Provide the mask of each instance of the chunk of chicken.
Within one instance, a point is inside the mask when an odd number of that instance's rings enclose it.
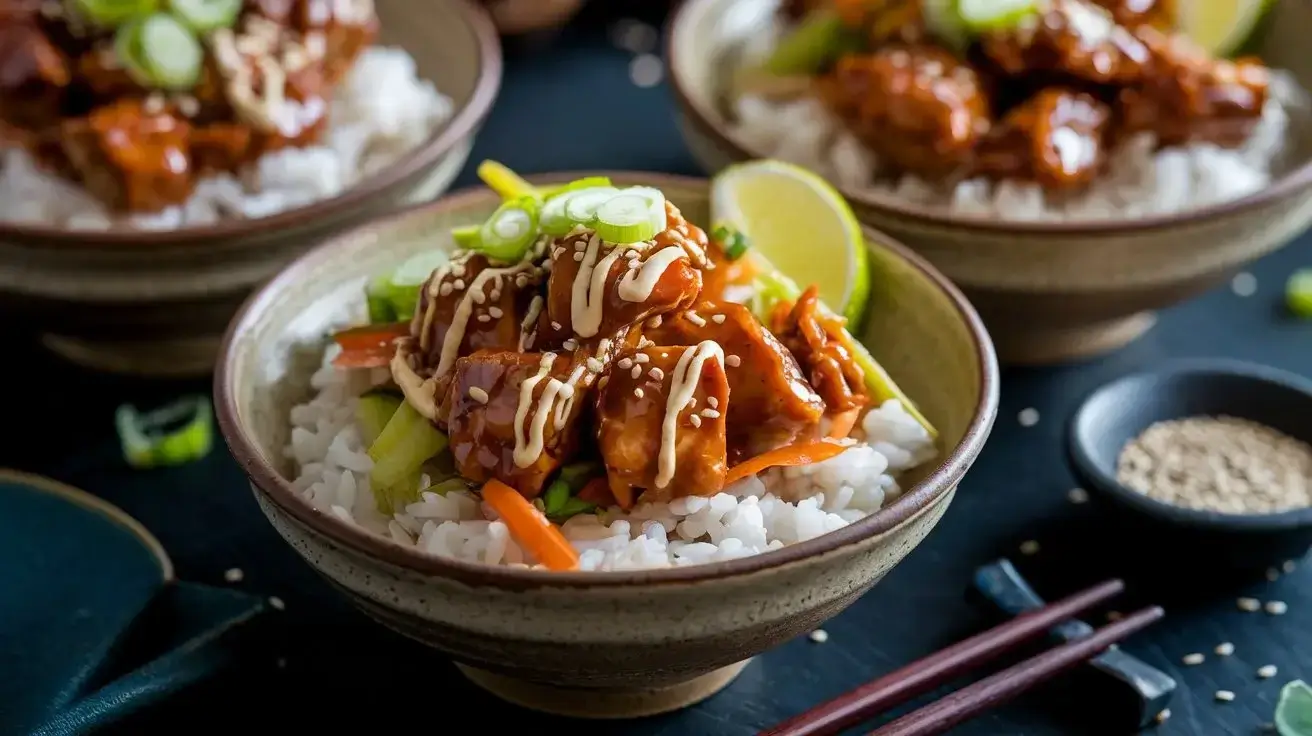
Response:
[[[981,41],[986,56],[1008,75],[1051,76],[1101,84],[1127,84],[1141,79],[1150,60],[1148,49],[1128,29],[1116,23],[1107,9],[1083,0],[1050,0],[1043,12],[1025,19],[1014,28],[986,34]]]
[[[611,491],[621,506],[627,507],[640,497],[645,501],[664,501],[688,495],[710,496],[722,489],[727,468],[725,412],[730,394],[720,347],[711,342],[684,346],[653,346],[621,352],[601,389],[598,404],[598,439]]]
[[[857,365],[841,336],[842,324],[838,318],[822,315],[819,310],[818,286],[810,286],[799,298],[794,306],[774,327],[774,332],[796,359],[817,394],[823,399],[827,412],[835,414],[861,408],[868,403],[863,370]]]
[[[1010,111],[982,142],[977,151],[977,172],[996,179],[1017,178],[1037,181],[1047,189],[1066,189],[1085,185],[1099,174],[1105,159],[1105,140],[1111,121],[1110,107],[1088,94],[1054,86],[1043,90],[1029,100]]]
[[[1175,0],[1092,0],[1098,5],[1108,11],[1118,24],[1131,28],[1141,24],[1149,24],[1162,29],[1169,29],[1174,25],[1175,9]]]
[[[1173,145],[1197,139],[1229,147],[1242,144],[1260,119],[1269,91],[1270,73],[1259,61],[1252,59],[1228,60],[1212,58],[1183,36],[1164,34],[1146,26],[1135,31],[1153,53],[1152,72],[1138,85],[1121,91],[1117,101],[1123,128],[1128,133],[1147,131],[1155,134],[1162,145]]]
[[[65,154],[83,184],[92,194],[112,207],[131,210],[156,210],[185,201],[193,189],[189,148],[190,124],[166,110],[152,112],[141,99],[125,98],[116,103],[98,108],[88,117],[69,120],[64,123],[62,136]]]
[[[255,14],[296,32],[304,38],[304,54],[306,62],[323,63],[323,75],[329,85],[336,84],[352,66],[361,52],[374,42],[379,30],[379,22],[370,0],[247,0],[246,7]]]
[[[868,55],[843,56],[830,74],[819,81],[818,88],[822,98],[863,141],[887,161],[906,171],[932,176],[946,175],[966,165],[976,143],[989,127],[989,103],[975,72],[948,52],[933,46],[893,46]]]
[[[703,340],[712,340],[723,348],[731,400],[729,404],[727,438],[729,459],[735,463],[755,455],[814,435],[825,410],[825,402],[807,382],[794,356],[760,322],[747,308],[739,304],[702,302],[696,309],[663,318],[658,325],[644,327],[643,338],[658,344],[696,344]]]
[[[36,20],[24,12],[24,7],[11,4],[5,12],[9,17],[0,18],[0,119],[9,124],[35,130],[57,124],[61,104],[72,78],[71,62],[41,30]]]
[[[466,478],[480,483],[495,478],[515,488],[527,498],[539,496],[548,477],[575,452],[581,435],[580,424],[590,393],[607,361],[590,362],[585,354],[564,355],[482,350],[457,360],[449,386],[447,432],[457,470]]]

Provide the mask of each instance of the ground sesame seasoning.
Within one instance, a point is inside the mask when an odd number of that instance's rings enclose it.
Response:
[[[1040,418],[1039,412],[1033,408],[1027,408],[1018,413],[1018,420],[1021,426],[1026,427],[1031,427],[1037,424]]]
[[[1257,670],[1257,676],[1262,679],[1268,679],[1275,676],[1278,672],[1277,666],[1268,664],[1261,667]]]
[[[1237,605],[1240,610],[1247,612],[1255,612],[1261,609],[1261,602],[1254,598],[1242,597],[1237,600]]]
[[[224,575],[225,581],[234,583],[239,582],[245,577],[243,571],[239,568],[232,568],[225,571]]]
[[[648,375],[653,379],[659,381],[663,380],[664,374],[660,368],[656,367],[652,367],[648,372]]]
[[[1266,612],[1271,615],[1282,615],[1286,613],[1288,609],[1288,607],[1286,603],[1282,601],[1268,601],[1264,607]]]
[[[1068,492],[1067,496],[1070,503],[1075,504],[1081,504],[1085,503],[1090,499],[1087,491],[1081,488],[1071,488]]]
[[[696,414],[692,414],[689,416],[689,420],[694,427],[700,428],[701,424],[701,417]]]
[[[1235,650],[1235,646],[1229,642],[1224,642],[1217,645],[1214,650],[1217,655],[1224,657],[1232,655]]]
[[[1182,659],[1182,663],[1188,666],[1195,666],[1205,662],[1205,656],[1201,653],[1192,653],[1184,656]]]
[[[1031,555],[1038,553],[1040,546],[1038,542],[1034,540],[1027,540],[1020,545],[1019,549],[1022,554]]]
[[[726,364],[731,367],[737,367],[741,365],[741,360],[739,356],[735,355],[728,355],[726,358]]]
[[[716,314],[711,317],[712,321],[717,324],[723,324],[727,317],[723,314]]]
[[[813,631],[809,634],[809,638],[812,642],[819,643],[825,643],[828,639],[828,633],[822,629],[818,629]]]
[[[1215,694],[1215,700],[1222,702],[1230,702],[1235,699],[1235,695],[1232,691],[1224,690],[1218,690]]]
[[[635,388],[633,392],[635,397],[640,399],[644,397],[644,392],[642,388]]]

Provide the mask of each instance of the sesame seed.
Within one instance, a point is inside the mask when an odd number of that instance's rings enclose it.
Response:
[[[553,321],[550,324],[553,329],[556,330],[562,330],[562,326],[559,322]]]
[[[629,73],[631,81],[640,88],[649,88],[657,86],[662,81],[664,74],[663,65],[659,57],[649,53],[643,53],[633,58],[630,64]]]
[[[579,262],[583,260],[585,256],[585,252],[574,252],[573,257],[574,261]]]
[[[573,351],[578,348],[578,344],[576,340],[572,338],[569,338],[562,342],[562,347],[567,350]]]
[[[488,312],[493,318],[498,319],[502,318],[504,314],[503,310],[501,308],[493,306],[488,309]]]
[[[1247,612],[1255,612],[1261,609],[1261,602],[1254,598],[1242,597],[1237,600],[1238,609]]]
[[[717,314],[712,316],[712,321],[717,324],[723,324],[726,319],[726,315],[722,314]]]
[[[453,283],[453,288],[458,291],[464,289],[466,285],[463,279],[457,278]]]
[[[715,396],[710,396],[706,398],[708,405],[712,408],[718,408],[719,401]]]
[[[1288,608],[1287,604],[1282,601],[1270,601],[1265,604],[1265,611],[1271,615],[1282,615],[1287,612]]]
[[[661,325],[663,320],[661,315],[657,315],[650,318],[646,323],[648,327],[653,328],[657,328]]]
[[[702,317],[695,312],[690,310],[684,315],[687,320],[699,327],[704,327],[706,323]]]
[[[644,397],[644,393],[643,389],[639,388],[635,388],[633,392],[635,397],[640,399]]]
[[[1234,276],[1231,282],[1231,289],[1237,296],[1244,297],[1248,297],[1254,295],[1257,290],[1257,279],[1253,274],[1246,272],[1240,272]]]
[[[595,373],[601,373],[604,368],[602,362],[594,357],[589,357],[586,362],[589,370]]]
[[[477,321],[481,323],[485,323],[490,322],[492,318],[486,313],[482,313],[477,316]]]
[[[1222,702],[1230,702],[1235,699],[1235,695],[1232,691],[1224,690],[1218,690],[1215,694],[1215,700]]]
[[[1085,503],[1090,499],[1087,491],[1081,488],[1073,488],[1068,491],[1068,500],[1073,504],[1081,504]]]
[[[655,346],[654,342],[644,337],[640,337],[638,344],[638,348],[642,349]]]
[[[233,583],[240,582],[244,577],[243,571],[239,568],[232,568],[225,571],[224,575],[225,581]]]
[[[1277,666],[1268,664],[1261,667],[1257,670],[1257,677],[1264,679],[1268,679],[1275,676],[1278,672]]]
[[[1040,418],[1039,412],[1033,408],[1027,408],[1018,413],[1018,420],[1021,426],[1026,427],[1031,427],[1037,424]]]
[[[822,629],[818,629],[813,631],[809,634],[809,638],[812,642],[819,643],[825,643],[828,639],[828,633]]]
[[[1232,655],[1235,650],[1235,646],[1229,642],[1224,642],[1217,645],[1214,650],[1217,655],[1224,657]]]
[[[702,416],[708,419],[716,419],[720,417],[720,413],[713,409],[704,409],[701,413]]]
[[[731,367],[737,367],[741,365],[741,360],[739,356],[735,355],[728,355],[726,358],[726,364]]]
[[[634,362],[641,364],[646,363],[650,361],[650,356],[644,353],[637,353],[634,357]]]
[[[1159,712],[1154,719],[1156,723],[1160,724],[1166,722],[1170,718],[1171,712],[1169,708],[1167,708]]]
[[[285,610],[286,606],[284,601],[280,598],[276,596],[271,596],[267,599],[270,606],[277,610]]]
[[[659,381],[663,380],[664,374],[660,368],[656,367],[652,367],[648,372],[648,375],[653,379]]]
[[[468,390],[469,397],[480,404],[485,404],[490,400],[487,391],[479,387],[470,387]]]
[[[1188,666],[1195,666],[1205,662],[1205,656],[1201,653],[1192,653],[1184,656],[1182,659],[1182,663]]]
[[[689,416],[689,420],[694,427],[700,428],[701,424],[701,418],[696,414],[692,414]]]
[[[439,288],[439,295],[444,297],[448,296],[453,292],[453,288],[451,283],[442,283]]]
[[[1297,567],[1297,563],[1293,560],[1287,560],[1282,564],[1282,568],[1285,573],[1293,573]]]
[[[630,374],[632,379],[637,379],[642,373],[642,369],[641,365],[633,365],[632,369]]]
[[[607,386],[609,379],[609,375],[604,375],[606,376],[602,376],[598,383],[598,388],[603,389]]]
[[[627,370],[631,368],[633,364],[633,360],[627,357],[622,359],[617,362],[618,367],[623,370]]]
[[[1039,543],[1034,540],[1027,540],[1020,545],[1019,549],[1022,554],[1029,555],[1034,555],[1039,551],[1040,547]]]

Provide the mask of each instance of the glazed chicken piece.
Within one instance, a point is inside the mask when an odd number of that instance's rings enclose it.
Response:
[[[96,197],[112,207],[137,210],[155,210],[185,201],[192,191],[192,175],[189,148],[190,124],[166,110],[151,111],[141,99],[126,98],[116,103],[98,108],[89,117],[66,120],[62,133],[64,152],[83,185]]]
[[[868,55],[851,55],[840,59],[833,72],[819,82],[821,96],[861,139],[887,161],[906,171],[932,176],[946,175],[966,165],[977,142],[989,129],[989,104],[975,71],[944,50],[929,46],[893,46]]]
[[[658,344],[688,345],[711,339],[723,348],[730,395],[727,444],[730,461],[734,463],[814,434],[825,411],[825,403],[807,382],[794,356],[760,323],[747,307],[738,304],[701,302],[696,309],[663,318],[658,325],[644,327],[643,338]]]
[[[982,142],[977,153],[976,172],[995,179],[1015,178],[1036,181],[1048,189],[1068,189],[1089,183],[1100,171],[1105,158],[1105,141],[1111,121],[1111,109],[1091,95],[1058,87],[1043,89],[1029,100],[1010,111]]]
[[[819,311],[818,287],[812,285],[799,298],[790,311],[779,319],[772,329],[774,333],[795,358],[817,394],[823,399],[827,413],[836,414],[864,407],[868,402],[863,371],[857,364],[841,337],[843,324],[840,318],[822,315]]]
[[[722,489],[727,468],[726,445],[726,409],[730,393],[722,349],[716,343],[707,341],[686,346],[652,346],[622,352],[601,389],[598,404],[598,439],[612,493],[621,507],[630,507],[636,500],[665,501],[688,495],[710,496]]]
[[[1110,12],[1115,22],[1128,28],[1132,28],[1141,24],[1147,24],[1165,30],[1173,26],[1175,0],[1093,0],[1094,3]]]
[[[1163,34],[1151,28],[1142,27],[1136,31],[1153,54],[1152,71],[1141,84],[1121,91],[1117,101],[1122,124],[1126,133],[1153,132],[1161,145],[1172,145],[1194,140],[1205,141],[1224,146],[1242,145],[1260,119],[1269,91],[1270,73],[1259,61],[1250,59],[1232,61],[1212,58],[1183,36]]]
[[[305,37],[303,50],[290,52],[293,58],[304,53],[304,63],[323,63],[323,75],[329,85],[336,85],[350,68],[359,54],[373,42],[379,32],[379,24],[371,0],[246,0],[246,6],[252,13],[272,21],[277,25],[294,30]],[[292,66],[297,66],[300,62],[294,60]]]
[[[601,371],[609,363],[610,355],[603,352],[603,361],[581,351],[574,354],[534,353],[482,350],[456,360],[446,403],[448,408],[447,431],[457,471],[465,478],[480,482],[495,478],[513,487],[529,499],[541,494],[546,480],[567,459],[574,454],[581,434],[579,424]]]
[[[5,123],[35,131],[58,123],[61,104],[72,78],[71,62],[41,31],[36,19],[22,5],[0,1],[0,117]]]
[[[1039,14],[1026,19],[1014,29],[986,34],[982,39],[982,49],[987,58],[1006,74],[1017,76],[1050,76],[1100,84],[1125,84],[1140,80],[1150,59],[1148,49],[1129,31],[1115,22],[1107,9],[1083,0],[1050,0],[1046,9]]]

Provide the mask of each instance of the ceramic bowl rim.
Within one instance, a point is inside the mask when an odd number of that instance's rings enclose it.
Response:
[[[685,567],[648,570],[596,572],[556,572],[493,566],[425,555],[314,509],[292,489],[291,483],[266,462],[239,417],[233,381],[239,366],[235,363],[237,339],[263,311],[271,307],[283,290],[346,243],[373,232],[384,231],[420,215],[466,209],[480,202],[493,203],[496,195],[479,185],[455,191],[431,203],[408,207],[320,243],[286,267],[249,298],[231,321],[220,350],[213,388],[220,429],[231,452],[258,489],[271,502],[316,533],[361,554],[421,573],[513,588],[540,586],[584,588],[690,583],[740,576],[826,554],[897,528],[926,509],[954,487],[980,453],[998,412],[1000,373],[993,345],[983,322],[963,294],[925,260],[884,235],[866,227],[866,236],[914,267],[948,298],[971,336],[980,377],[979,398],[962,440],[943,458],[932,473],[882,510],[833,532],[777,550],[738,559]],[[652,186],[709,187],[708,179],[657,173],[591,170],[541,174],[528,177],[531,182],[556,182],[603,174],[618,180],[643,181]]]
[[[1312,507],[1298,508],[1270,514],[1230,514],[1179,507],[1149,497],[1126,487],[1098,465],[1091,450],[1081,439],[1077,429],[1096,398],[1124,383],[1149,378],[1173,378],[1190,374],[1217,377],[1238,377],[1250,382],[1274,385],[1296,392],[1312,407],[1312,381],[1289,371],[1251,362],[1231,359],[1188,358],[1169,361],[1158,367],[1130,372],[1100,385],[1081,398],[1066,427],[1067,453],[1074,470],[1093,490],[1138,513],[1176,526],[1238,532],[1278,532],[1312,526]],[[1312,441],[1312,437],[1300,438],[1305,441]]]
[[[1312,187],[1312,155],[1299,165],[1259,191],[1241,198],[1219,202],[1177,213],[1154,215],[1134,219],[1040,222],[1003,220],[985,216],[949,214],[938,208],[923,206],[894,197],[853,190],[834,184],[846,199],[864,208],[922,226],[1001,234],[1032,236],[1072,236],[1087,235],[1115,237],[1201,224],[1248,213]],[[718,0],[681,0],[666,22],[664,63],[678,107],[688,115],[690,123],[713,138],[718,147],[732,151],[740,162],[760,158],[729,135],[719,116],[701,104],[691,95],[675,61],[683,44],[679,40],[692,32],[689,19],[692,9]]]
[[[106,248],[128,249],[196,246],[247,238],[257,234],[293,228],[345,209],[357,208],[378,194],[424,172],[475,132],[489,114],[500,89],[503,73],[503,62],[500,38],[487,11],[471,0],[446,0],[461,14],[473,32],[479,61],[478,75],[470,98],[440,130],[406,155],[336,196],[263,218],[226,220],[213,224],[162,230],[118,229],[99,231],[0,222],[0,240],[43,248],[101,249]]]

